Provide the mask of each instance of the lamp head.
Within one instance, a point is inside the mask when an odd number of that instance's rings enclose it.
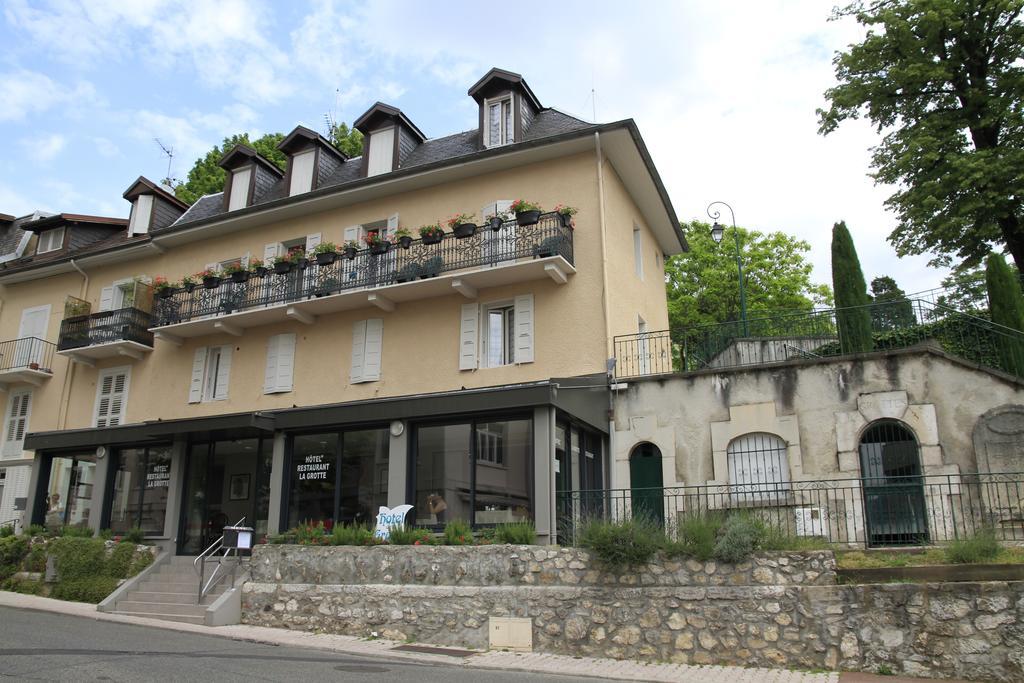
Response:
[[[712,238],[717,245],[722,241],[724,233],[724,227],[716,221],[713,225],[711,230],[711,234]]]

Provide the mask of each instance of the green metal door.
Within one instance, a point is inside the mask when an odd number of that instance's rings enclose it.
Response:
[[[867,542],[869,546],[923,545],[929,542],[928,523],[918,445],[912,433],[896,421],[882,421],[869,427],[862,436],[859,448],[865,509]]]
[[[635,447],[630,456],[630,471],[632,512],[634,517],[645,517],[655,522],[660,526],[664,527],[663,483],[661,453],[657,446],[649,443],[642,443]]]

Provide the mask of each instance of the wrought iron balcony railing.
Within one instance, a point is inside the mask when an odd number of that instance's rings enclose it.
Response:
[[[66,351],[115,342],[133,342],[149,347],[153,347],[153,334],[149,330],[151,323],[151,315],[134,307],[130,307],[65,318],[62,322],[57,347],[57,351]]]
[[[26,337],[18,339],[0,342],[0,372],[5,372],[21,370],[35,370],[46,373],[52,373],[52,363],[55,344],[36,337]]]
[[[202,284],[166,291],[155,298],[152,328],[173,325],[203,318],[301,301],[361,289],[385,287],[454,272],[485,269],[520,261],[561,255],[568,263],[573,264],[573,229],[565,226],[557,213],[549,213],[541,216],[537,224],[519,227],[514,220],[503,222],[496,230],[488,226],[480,226],[474,235],[461,239],[447,232],[440,241],[432,244],[420,239],[412,240],[407,247],[390,243],[382,253],[370,248],[358,250],[351,259],[339,254],[331,263],[319,263],[314,259],[305,259],[281,273],[271,266],[259,271],[221,279],[213,288]]]

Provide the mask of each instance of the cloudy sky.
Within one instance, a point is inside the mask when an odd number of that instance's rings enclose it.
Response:
[[[583,2],[518,2],[514,14],[482,2],[300,2],[151,0],[3,1],[0,19],[0,130],[7,147],[0,160],[0,212],[23,214],[35,209],[128,216],[121,194],[138,175],[164,178],[168,164],[154,137],[175,150],[171,176],[183,179],[194,160],[229,133],[287,132],[299,123],[322,130],[326,112],[349,123],[378,99],[400,107],[431,138],[476,127],[477,113],[465,90],[493,65],[522,73],[542,102],[589,120],[636,119],[681,219],[706,218],[706,205],[720,198],[734,207],[738,224],[762,230],[783,230],[810,241],[817,281],[829,282],[828,248],[831,224],[845,218],[854,236],[867,278],[889,273],[909,292],[936,286],[944,273],[927,267],[927,257],[898,258],[885,240],[895,221],[881,205],[888,192],[868,179],[869,148],[878,138],[870,126],[857,122],[824,139],[816,133],[816,111],[833,79],[831,56],[860,35],[856,24],[829,21],[830,0],[679,0],[661,3]]]

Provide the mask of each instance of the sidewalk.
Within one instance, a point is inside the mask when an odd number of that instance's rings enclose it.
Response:
[[[350,636],[322,634],[242,625],[214,627],[103,613],[91,605],[0,591],[0,606],[65,614],[78,617],[228,638],[233,640],[327,650],[371,657],[432,662],[483,670],[507,670],[620,680],[678,683],[841,683],[895,682],[907,680],[861,674],[813,673],[785,670],[716,666],[692,666],[673,664],[657,664],[534,653],[482,652],[466,656],[395,651],[402,643],[380,639],[368,640]]]

